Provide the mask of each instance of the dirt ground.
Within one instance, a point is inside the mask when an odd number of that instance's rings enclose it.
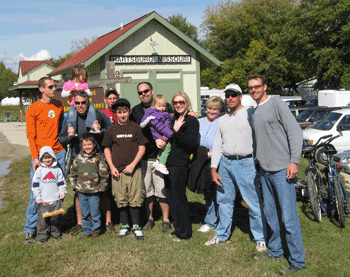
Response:
[[[6,161],[10,161],[12,162],[16,160],[21,159],[26,156],[30,155],[30,151],[28,147],[21,145],[15,144],[11,144],[4,135],[0,132],[0,162]]]

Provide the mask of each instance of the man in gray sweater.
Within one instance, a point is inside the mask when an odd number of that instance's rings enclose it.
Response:
[[[298,170],[298,164],[301,156],[302,146],[302,131],[286,104],[278,97],[271,97],[266,94],[267,86],[264,79],[261,75],[250,75],[248,78],[248,91],[252,97],[258,104],[253,115],[252,121],[252,125],[255,132],[256,150],[256,157],[259,163],[259,167],[260,179],[263,191],[265,210],[267,223],[271,232],[268,244],[268,253],[254,257],[258,260],[269,258],[279,258],[284,256],[281,240],[281,230],[284,225],[288,249],[290,253],[288,259],[291,265],[280,273],[282,274],[291,274],[305,267],[305,254],[300,223],[298,213],[296,207],[296,194],[294,185],[294,181],[297,176]]]
[[[227,241],[231,234],[232,220],[234,209],[234,203],[238,190],[239,190],[244,200],[248,205],[249,212],[250,228],[258,251],[266,251],[263,213],[255,181],[256,174],[253,153],[253,144],[252,129],[249,122],[254,109],[250,107],[245,107],[241,104],[242,96],[242,92],[240,86],[231,84],[226,87],[224,92],[229,112],[219,119],[212,152],[211,170],[213,182],[217,184],[217,202],[220,208],[218,212],[219,221],[214,238],[205,243],[205,245],[212,245]]]

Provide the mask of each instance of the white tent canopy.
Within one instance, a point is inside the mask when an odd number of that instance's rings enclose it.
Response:
[[[14,105],[19,105],[20,103],[20,98],[18,97],[11,97],[9,98],[8,97],[4,98],[1,102],[2,107],[3,106]],[[22,101],[23,105],[29,105],[29,102],[26,101],[26,99],[22,98]]]

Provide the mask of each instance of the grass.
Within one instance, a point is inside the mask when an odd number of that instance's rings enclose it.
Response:
[[[18,105],[10,105],[6,106],[0,106],[0,122],[4,122],[5,118],[5,116],[4,112],[6,111],[10,111],[12,112],[11,117],[11,121],[17,121],[17,117],[18,119],[20,116],[20,106]],[[25,120],[25,114],[23,111],[23,120]]]
[[[157,220],[156,225],[153,229],[145,233],[146,241],[136,241],[131,235],[124,239],[118,239],[117,235],[103,234],[97,241],[87,240],[78,240],[79,236],[70,237],[65,233],[62,240],[58,241],[51,239],[44,245],[37,242],[29,246],[23,243],[24,238],[23,227],[25,223],[25,213],[29,198],[29,171],[30,157],[26,157],[19,162],[10,164],[11,173],[2,178],[3,183],[2,188],[6,193],[7,207],[0,209],[1,224],[0,229],[0,275],[7,276],[148,276],[277,276],[278,272],[289,265],[286,259],[255,261],[253,258],[257,253],[249,231],[248,212],[238,204],[234,217],[236,226],[228,243],[223,243],[212,247],[204,246],[205,242],[213,237],[214,233],[204,234],[195,231],[201,226],[201,222],[204,216],[204,201],[202,196],[189,192],[188,196],[193,214],[193,238],[187,241],[179,243],[173,242],[169,235],[160,233],[161,220]],[[319,225],[310,219],[312,215],[306,204],[299,202],[297,203],[303,234],[307,268],[294,276],[349,276],[350,244],[349,227],[342,229],[325,217]],[[66,213],[63,220],[66,231],[73,223],[73,192],[68,184],[68,195],[64,203]],[[306,163],[303,161],[300,167],[301,175]],[[118,230],[121,224],[116,224]]]

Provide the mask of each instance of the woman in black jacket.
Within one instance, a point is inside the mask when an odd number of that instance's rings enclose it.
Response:
[[[175,242],[180,242],[184,239],[189,239],[192,235],[191,217],[190,213],[188,200],[186,194],[186,186],[189,170],[190,155],[195,151],[199,144],[199,124],[197,118],[196,118],[187,114],[191,109],[191,105],[190,100],[187,94],[183,92],[178,92],[173,97],[172,102],[174,109],[174,115],[173,126],[174,134],[171,140],[171,151],[169,154],[166,165],[170,174],[165,176],[165,180],[166,194],[175,230],[174,235],[177,237],[173,238]]]

